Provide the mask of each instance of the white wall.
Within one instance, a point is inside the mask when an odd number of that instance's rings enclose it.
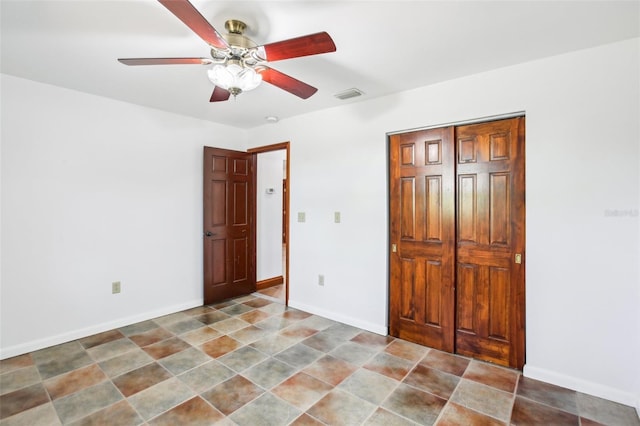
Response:
[[[8,76],[2,74],[2,171],[1,354],[3,358],[178,310],[202,304],[202,152],[204,144],[244,150],[244,131]],[[111,281],[122,281],[122,294],[111,295]]]
[[[284,163],[286,156],[286,149],[258,154],[257,167],[257,246],[256,250],[257,260],[257,281],[283,276],[282,239],[282,216],[283,200],[282,181],[284,177]],[[267,188],[272,188],[274,193],[266,193]]]
[[[521,111],[526,111],[527,248],[526,253],[526,375],[640,408],[640,341],[639,202],[640,192],[639,159],[640,39],[635,39],[454,80],[408,92],[292,118],[251,130],[248,139],[259,145],[291,141],[291,204],[290,305],[382,333],[386,332],[388,300],[387,146],[386,133]],[[335,210],[342,211],[342,224],[332,223]],[[297,212],[306,212],[306,223],[295,222]],[[325,287],[317,285],[317,274],[325,274]]]

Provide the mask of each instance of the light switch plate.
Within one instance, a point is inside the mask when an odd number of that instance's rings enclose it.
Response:
[[[297,218],[298,216],[298,222],[303,223],[306,221],[306,216],[305,212],[298,212]]]
[[[334,213],[334,223],[340,223],[341,221],[341,213],[337,211],[335,212]]]

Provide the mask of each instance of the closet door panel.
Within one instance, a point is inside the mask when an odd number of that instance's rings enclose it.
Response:
[[[456,251],[458,264],[456,345],[458,353],[512,367],[521,368],[524,363],[524,269],[522,263],[516,263],[516,254],[520,254],[521,259],[524,246],[524,157],[523,118],[504,120],[456,127],[457,146],[461,149],[457,158],[458,225]],[[474,269],[473,281],[468,278],[468,269]]]
[[[443,128],[390,136],[390,238],[392,246],[390,252],[390,334],[408,340],[453,353],[455,329],[454,306],[455,199],[454,190],[455,184],[454,167],[453,128]]]

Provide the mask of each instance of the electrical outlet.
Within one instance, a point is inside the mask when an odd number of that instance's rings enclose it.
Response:
[[[119,281],[115,281],[117,282],[112,282],[112,294],[117,294],[121,292],[121,282]]]
[[[320,286],[324,286],[325,279],[324,275],[320,274],[319,276],[318,274],[318,285]]]

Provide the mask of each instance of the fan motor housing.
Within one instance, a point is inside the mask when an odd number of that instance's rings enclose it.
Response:
[[[258,45],[250,39],[243,35],[244,31],[246,30],[247,26],[244,22],[238,20],[232,19],[225,22],[225,28],[229,33],[223,36],[232,47],[237,47],[241,48],[246,49],[252,48]]]
[[[230,33],[223,36],[231,47],[241,48],[245,49],[249,49],[257,46],[257,44],[248,38],[241,34]]]

